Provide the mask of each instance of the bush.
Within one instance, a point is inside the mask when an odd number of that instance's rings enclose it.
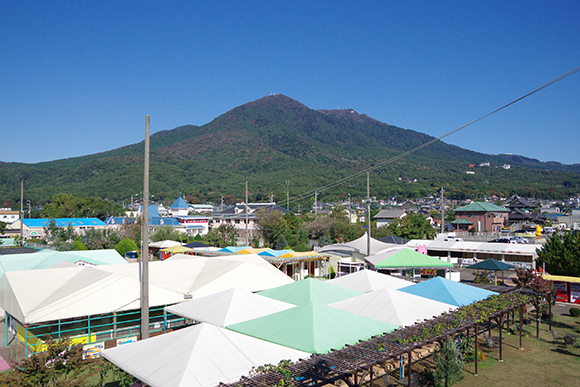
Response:
[[[125,253],[132,251],[138,251],[139,249],[135,242],[128,238],[126,238],[121,241],[115,246],[115,250],[122,256],[124,257]]]
[[[575,307],[571,308],[570,309],[570,315],[574,317],[580,317],[580,309],[578,308],[573,308]]]
[[[490,284],[491,282],[491,280],[489,278],[487,273],[482,273],[479,275],[476,274],[476,273],[472,273],[474,274],[474,283],[479,284]]]

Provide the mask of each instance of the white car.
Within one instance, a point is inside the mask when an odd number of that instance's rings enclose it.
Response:
[[[509,239],[513,242],[512,243],[526,244],[530,242],[525,238],[521,236],[516,236]]]

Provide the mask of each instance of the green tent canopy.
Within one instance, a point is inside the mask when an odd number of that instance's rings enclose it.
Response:
[[[453,264],[429,256],[408,248],[404,248],[396,253],[391,255],[375,264],[374,263],[375,268],[411,269],[432,268],[441,268],[453,267]],[[374,257],[377,258],[378,255]]]
[[[459,225],[463,224],[467,225],[471,225],[474,223],[470,221],[469,220],[464,218],[459,218],[461,219],[457,219],[451,222],[450,223],[454,225]]]
[[[259,292],[258,294],[270,298],[296,305],[302,305],[314,301],[324,304],[328,304],[364,294],[364,293],[344,288],[312,278],[309,278],[304,280],[295,282],[285,285]]]
[[[393,331],[399,326],[351,313],[316,302],[310,302],[293,308],[251,320],[227,326],[226,328],[241,333],[257,338],[310,353],[327,353],[334,349],[344,348],[347,344],[354,345],[360,340],[367,340],[374,336]]]

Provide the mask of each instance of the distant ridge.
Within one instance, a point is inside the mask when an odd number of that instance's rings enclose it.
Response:
[[[272,193],[277,201],[285,199],[285,180],[291,180],[291,192],[296,195],[318,188],[366,169],[432,140],[432,136],[386,124],[351,109],[315,110],[282,94],[267,96],[234,108],[202,126],[185,125],[151,135],[151,152],[150,191],[157,198],[171,200],[181,195],[203,201],[212,200],[219,202],[222,196],[244,197],[244,181],[249,181],[251,200],[260,201]],[[371,173],[373,196],[423,197],[444,187],[451,198],[490,194],[505,196],[515,195],[562,198],[576,193],[580,183],[580,164],[566,165],[555,162],[544,163],[534,159],[516,155],[485,155],[439,141],[393,164],[388,164]],[[97,154],[34,164],[0,163],[0,194],[3,201],[19,201],[20,180],[25,179],[27,199],[36,202],[48,201],[56,193],[66,192],[78,196],[97,196],[120,200],[142,191],[143,146],[141,142]],[[347,195],[366,195],[365,182],[351,181],[321,193],[335,199]],[[509,170],[500,167],[505,164],[511,165]],[[478,167],[489,162],[492,167]],[[471,168],[476,174],[465,174]]]

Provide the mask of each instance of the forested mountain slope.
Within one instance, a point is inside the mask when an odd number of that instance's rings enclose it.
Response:
[[[158,198],[174,199],[178,195],[219,202],[221,195],[244,199],[245,180],[249,182],[251,200],[258,200],[272,193],[276,199],[285,198],[286,180],[290,180],[291,194],[296,195],[316,189],[386,161],[433,139],[426,134],[385,124],[353,110],[313,110],[295,100],[279,94],[265,97],[235,108],[203,126],[187,125],[151,135],[150,192]],[[417,197],[434,192],[443,186],[450,196],[461,197],[486,194],[561,197],[576,193],[580,183],[580,165],[565,165],[558,163],[546,163],[516,155],[486,155],[438,141],[394,163],[389,163],[371,172],[371,195]],[[64,192],[79,196],[97,196],[121,200],[142,191],[143,161],[143,142],[113,150],[86,156],[34,164],[0,163],[0,199],[18,201],[20,196],[20,179],[25,181],[26,199],[41,202],[49,200],[56,193]],[[330,200],[337,195],[366,195],[366,183],[362,177],[321,192]],[[487,162],[493,167],[468,167]],[[500,167],[505,163],[512,165],[509,171]],[[475,174],[466,174],[466,170],[473,170]]]

